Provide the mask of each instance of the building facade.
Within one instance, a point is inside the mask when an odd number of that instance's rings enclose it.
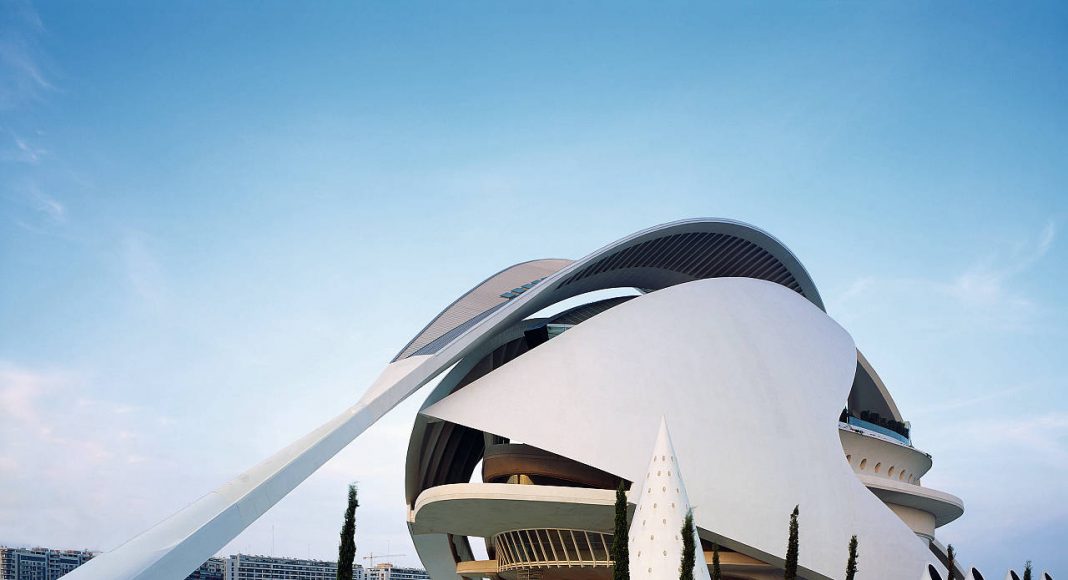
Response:
[[[381,563],[366,569],[366,580],[429,580],[430,578],[426,570],[418,568],[401,567],[388,563]]]
[[[661,418],[667,419],[687,481],[703,552],[710,559],[712,543],[720,545],[723,572],[730,579],[782,578],[788,513],[799,504],[805,537],[798,567],[805,578],[839,578],[850,536],[857,535],[864,550],[864,575],[869,578],[919,578],[930,570],[944,575],[945,552],[934,531],[963,514],[962,500],[922,484],[933,458],[913,444],[911,426],[877,373],[847,331],[826,314],[817,287],[797,258],[780,242],[751,226],[722,220],[689,220],[652,228],[609,245],[578,262],[540,261],[520,263],[491,277],[449,306],[402,350],[393,364],[421,356],[438,357],[460,340],[468,344],[423,404],[411,434],[406,469],[406,494],[413,541],[432,578],[522,577],[607,579],[612,576],[601,555],[612,540],[614,490],[622,482],[633,504],[661,474],[645,470]]]
[[[688,219],[652,227],[613,242],[579,260],[545,259],[523,262],[496,273],[455,300],[404,346],[357,403],[309,434],[111,553],[102,555],[74,573],[81,580],[181,577],[222,547],[376,421],[423,386],[437,381],[414,423],[406,459],[405,488],[409,530],[423,564],[433,580],[492,577],[603,579],[610,575],[597,548],[610,542],[614,489],[622,482],[635,506],[661,417],[668,421],[680,463],[686,467],[695,524],[705,553],[714,541],[722,549],[724,574],[734,579],[780,578],[785,556],[785,521],[795,505],[800,507],[803,536],[799,564],[801,577],[824,580],[841,577],[848,538],[855,534],[861,543],[865,578],[946,577],[946,554],[935,530],[964,514],[962,500],[923,484],[934,460],[916,443],[914,429],[869,360],[846,330],[828,315],[814,280],[787,246],[758,228],[728,219]]]
[[[70,573],[94,557],[96,553],[84,550],[63,550],[47,548],[17,548],[0,546],[0,580],[53,580]],[[187,576],[185,580],[224,580],[224,559],[213,556]]]
[[[81,550],[57,550],[46,548],[24,548],[0,547],[0,580],[54,580],[67,574],[95,556],[93,552]]]
[[[211,557],[188,575],[185,580],[336,580],[337,562],[304,559],[237,554],[225,558]],[[76,550],[61,550],[46,548],[14,548],[0,546],[0,580],[55,580],[70,573],[94,557],[95,552]],[[430,578],[423,569],[396,567],[391,564],[377,564],[365,578],[363,565],[353,564],[353,580],[422,580]]]
[[[225,562],[223,558],[215,557],[211,557],[189,575],[185,580],[223,580],[225,573]]]
[[[337,580],[337,563],[329,561],[238,554],[227,557],[223,562],[224,580]],[[361,565],[353,564],[353,580],[364,580],[364,571]]]

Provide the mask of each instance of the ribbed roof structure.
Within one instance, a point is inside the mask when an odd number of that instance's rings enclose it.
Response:
[[[679,468],[679,462],[672,444],[665,419],[661,419],[661,425],[645,479],[639,489],[638,500],[629,532],[630,573],[633,579],[656,580],[671,580],[679,578],[683,546],[681,531],[690,506]],[[710,580],[696,527],[692,526],[695,548],[694,580]]]
[[[508,302],[513,297],[526,291],[542,279],[555,273],[573,262],[566,259],[540,259],[517,264],[498,272],[467,292],[438,315],[397,354],[394,361],[411,356],[428,347],[435,353],[434,344],[453,338],[461,331],[465,330]]]

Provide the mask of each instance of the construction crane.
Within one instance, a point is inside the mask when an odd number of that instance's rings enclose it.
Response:
[[[374,561],[377,559],[387,558],[394,557],[403,557],[407,554],[376,554],[372,552],[368,556],[364,556],[363,559],[370,561],[370,567],[374,567]]]

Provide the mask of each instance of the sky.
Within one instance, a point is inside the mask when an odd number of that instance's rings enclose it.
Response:
[[[635,230],[679,218],[707,216],[745,220],[777,236],[800,258],[819,287],[830,315],[846,327],[887,384],[913,430],[914,444],[935,457],[923,484],[964,498],[966,515],[937,532],[966,561],[993,575],[1031,559],[1037,568],[1068,575],[1068,254],[1068,6],[1059,3],[927,2],[694,3],[566,2],[347,3],[39,2],[0,0],[0,543],[110,550],[353,404],[391,358],[442,308],[489,275],[516,262],[539,258],[578,258]],[[357,550],[408,565],[419,563],[404,525],[403,461],[421,390],[353,443],[222,551],[334,558],[348,481],[360,481]]]

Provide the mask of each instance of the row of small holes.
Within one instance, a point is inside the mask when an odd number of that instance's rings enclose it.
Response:
[[[890,466],[887,472],[888,478],[893,479],[896,471],[898,481],[906,481],[911,484],[917,481],[915,475],[908,475],[906,479],[906,471],[903,469],[897,471],[895,466]],[[867,458],[862,458],[858,466],[859,470],[864,471],[867,465]],[[882,466],[882,462],[877,462],[874,468],[874,472],[877,474],[881,473]],[[847,454],[847,462],[852,463],[852,456]]]

